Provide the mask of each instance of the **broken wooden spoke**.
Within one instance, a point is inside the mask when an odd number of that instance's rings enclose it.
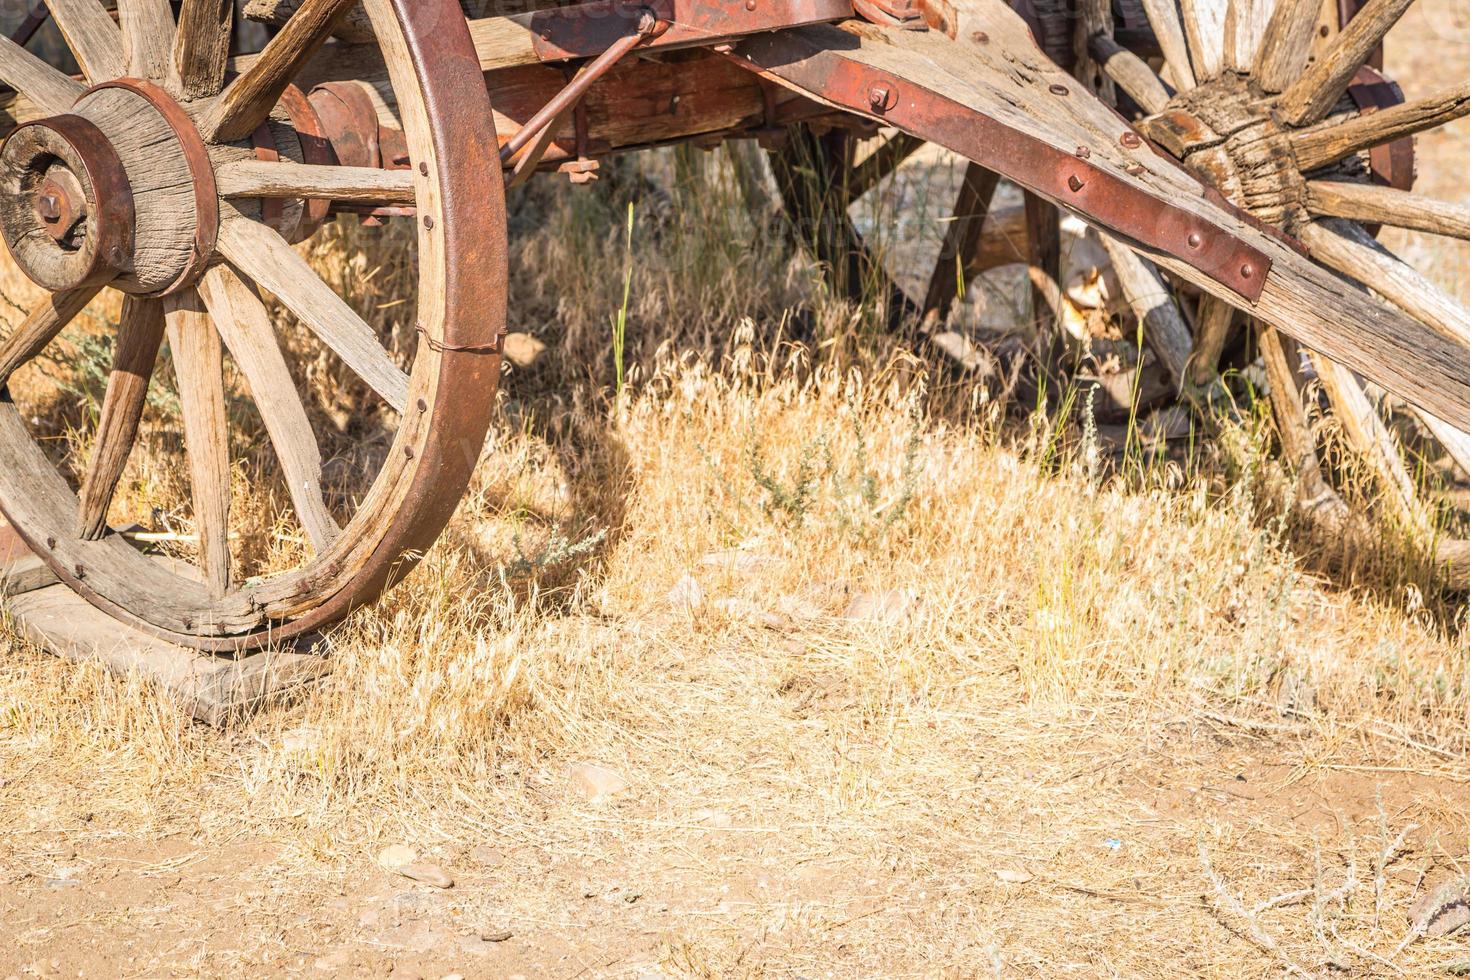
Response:
[[[1365,64],[1391,28],[1412,4],[1414,0],[1368,0],[1367,4],[1351,19],[1320,60],[1308,67],[1281,95],[1278,110],[1283,120],[1293,126],[1305,126],[1323,119],[1347,89],[1358,69]]]
[[[1437,94],[1370,113],[1358,115],[1341,122],[1330,121],[1319,126],[1291,133],[1289,137],[1298,168],[1304,172],[1330,164],[1351,154],[1445,125],[1470,113],[1470,81]]]

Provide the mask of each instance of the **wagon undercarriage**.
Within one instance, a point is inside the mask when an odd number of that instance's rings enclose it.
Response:
[[[454,0],[252,0],[247,8],[277,29],[262,51],[239,51],[227,0],[121,0],[114,15],[97,0],[50,0],[76,64],[48,64],[13,41],[0,43],[0,76],[15,92],[0,101],[11,122],[0,160],[0,225],[18,267],[51,296],[0,344],[0,384],[37,356],[105,286],[124,294],[114,362],[91,459],[79,480],[61,474],[8,397],[0,404],[0,508],[32,549],[78,592],[123,621],[183,644],[228,651],[290,637],[332,623],[401,577],[444,527],[469,479],[489,422],[505,320],[504,186],[553,170],[585,183],[608,154],[673,143],[752,138],[778,149],[793,130],[899,134],[842,179],[870,187],[924,141],[971,160],[947,243],[964,258],[984,252],[984,218],[999,175],[1028,191],[1026,247],[1041,301],[1057,303],[1055,224],[1044,203],[1075,213],[1120,244],[1113,260],[1154,348],[1181,389],[1209,384],[1229,330],[1255,323],[1278,403],[1284,446],[1305,475],[1315,471],[1287,335],[1312,350],[1323,385],[1366,449],[1385,439],[1357,372],[1415,406],[1458,462],[1470,455],[1470,314],[1380,248],[1356,221],[1383,222],[1468,237],[1470,212],[1412,195],[1412,135],[1470,113],[1470,85],[1409,104],[1369,64],[1409,0],[1373,0],[1314,56],[1322,5],[1307,0],[1186,2],[1147,0],[1148,24],[1118,30],[1108,2],[1078,4],[1072,44],[1042,34],[1047,51],[1076,55],[1068,72],[1036,43],[1054,9],[1015,11],[998,0],[759,0],[584,4],[495,17],[468,16]],[[347,514],[324,500],[321,455],[259,291],[271,293],[380,396],[398,431],[371,491]],[[149,378],[167,336],[177,372],[199,543],[197,571],[180,571],[141,554],[108,526],[113,499],[139,425]],[[230,566],[229,449],[222,407],[225,352],[246,379],[280,460],[311,553],[290,573],[244,579]],[[419,234],[417,340],[406,367],[393,358],[373,331],[291,247],[344,213],[370,223],[413,221]],[[961,269],[938,268],[923,300],[904,300],[929,330],[947,313]],[[1183,282],[1202,292],[1190,324],[1159,298]],[[1162,52],[1165,81],[1146,60]]]

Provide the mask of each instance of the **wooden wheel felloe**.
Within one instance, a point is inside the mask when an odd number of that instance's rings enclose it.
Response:
[[[483,442],[499,370],[498,342],[504,328],[504,204],[491,108],[464,17],[456,0],[362,0],[391,89],[378,112],[407,141],[409,170],[336,165],[306,93],[295,85],[328,37],[347,0],[306,0],[261,53],[231,58],[232,3],[184,0],[176,22],[169,0],[121,0],[116,22],[98,0],[51,0],[49,7],[85,77],[79,82],[0,38],[0,78],[33,107],[0,152],[0,228],[19,268],[51,295],[0,343],[0,386],[45,349],[102,288],[124,296],[93,453],[80,480],[70,482],[52,462],[5,388],[0,414],[0,509],[25,541],[73,589],[120,620],[169,640],[203,649],[238,650],[302,634],[338,620],[402,576],[442,530],[463,492]],[[405,372],[370,327],[287,242],[312,233],[333,201],[409,210],[418,227],[416,348]],[[376,478],[349,513],[323,496],[321,451],[261,293],[270,293],[381,399],[397,430]],[[198,541],[197,569],[148,558],[108,527],[110,509],[139,428],[148,388],[165,336],[172,352]],[[239,574],[230,556],[232,458],[226,414],[225,358],[232,360],[265,426],[312,555],[292,570],[259,579]],[[272,152],[256,153],[264,130]]]

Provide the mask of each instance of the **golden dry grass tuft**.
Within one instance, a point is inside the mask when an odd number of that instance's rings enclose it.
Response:
[[[814,290],[813,270],[738,206],[743,193],[717,159],[679,153],[624,171],[600,194],[537,190],[518,202],[512,323],[552,345],[544,362],[506,376],[503,407],[471,491],[445,538],[401,589],[330,634],[328,680],[222,732],[201,729],[149,685],[48,659],[7,630],[0,634],[0,964],[122,975],[420,971],[423,975],[880,975],[1279,976],[1282,972],[1447,975],[1470,961],[1461,939],[1411,936],[1410,904],[1465,862],[1470,674],[1457,606],[1397,543],[1370,557],[1323,550],[1289,524],[1263,412],[1246,411],[1213,448],[1180,462],[1138,457],[1111,473],[1090,464],[1085,427],[1041,415],[1017,426],[942,367],[862,331],[854,310]],[[283,319],[299,382],[322,406],[315,420],[344,501],[387,443],[356,385]],[[234,413],[239,556],[266,570],[291,561],[300,545],[258,424],[242,400]],[[380,248],[339,227],[316,258],[400,350],[410,343],[411,254],[402,235]],[[165,373],[118,511],[177,528],[186,555],[189,520]],[[89,396],[32,379],[28,395],[57,419],[57,452],[83,458]],[[410,843],[457,878],[453,891],[416,890],[372,860],[391,842]],[[635,269],[626,395],[614,396],[610,331],[628,261]],[[569,791],[567,766],[590,761],[618,770],[631,789],[592,804]],[[69,373],[85,362],[86,328],[70,335]],[[623,230],[628,200],[636,202],[632,257]]]

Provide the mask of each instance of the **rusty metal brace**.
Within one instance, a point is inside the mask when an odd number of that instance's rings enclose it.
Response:
[[[636,31],[619,39],[584,67],[577,77],[557,94],[505,143],[500,152],[501,164],[508,164],[522,148],[551,127],[555,120],[581,100],[591,85],[595,82],[625,56],[654,34],[660,23],[652,10],[645,8],[640,12]],[[548,140],[542,140],[539,145],[543,154]]]

